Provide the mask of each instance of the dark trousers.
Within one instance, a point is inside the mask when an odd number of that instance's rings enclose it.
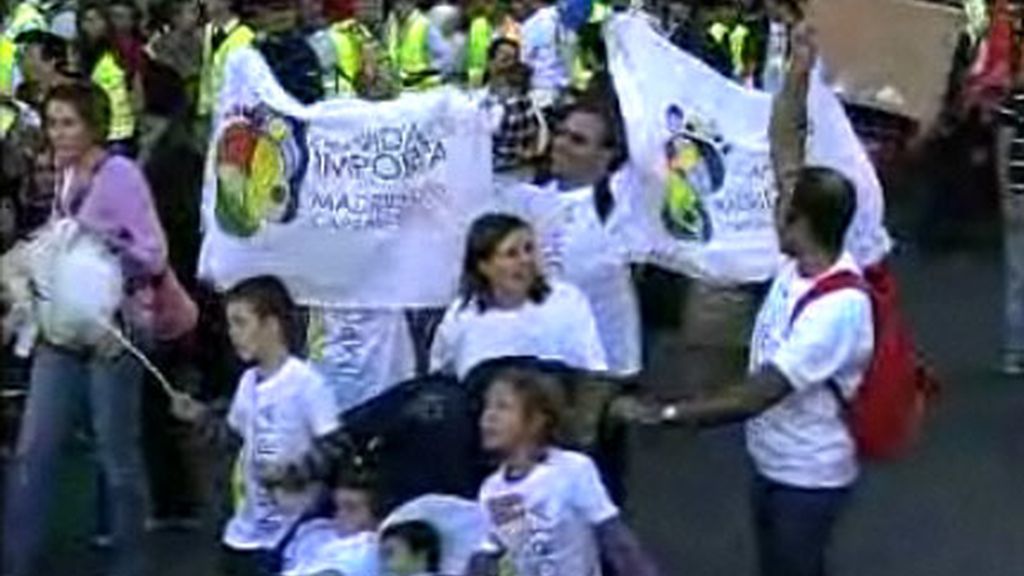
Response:
[[[190,518],[197,515],[201,504],[196,454],[199,450],[194,444],[190,426],[174,418],[170,412],[170,401],[151,375],[147,375],[147,382],[143,394],[143,421],[142,425],[144,453],[151,503],[151,516],[157,520]],[[188,339],[175,342],[161,343],[152,357],[158,367],[184,392],[194,395],[198,392],[200,375],[192,363]]]
[[[827,572],[827,552],[836,523],[850,495],[850,488],[832,489],[804,489],[787,486],[756,476],[753,482],[752,495],[752,507],[757,540],[760,576],[825,576]]]

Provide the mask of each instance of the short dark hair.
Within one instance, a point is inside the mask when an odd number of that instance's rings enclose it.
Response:
[[[241,281],[229,290],[226,296],[226,303],[244,302],[252,307],[254,313],[262,319],[272,318],[278,321],[289,348],[293,348],[293,338],[295,333],[296,307],[286,287],[279,278],[272,276],[258,276]]]
[[[488,389],[499,384],[509,385],[520,399],[527,416],[543,418],[544,424],[539,440],[545,444],[558,444],[564,438],[567,403],[563,384],[556,376],[530,366],[528,360],[511,363],[494,371],[488,378]]]
[[[363,493],[368,500],[371,512],[376,520],[384,517],[387,511],[380,493],[380,478],[375,469],[362,463],[358,463],[343,459],[333,465],[328,479],[331,489],[342,489],[351,490]]]
[[[493,294],[488,280],[479,270],[480,264],[493,256],[502,242],[514,232],[532,229],[526,221],[514,215],[502,213],[491,213],[479,217],[472,223],[467,238],[463,266],[460,293],[464,307],[474,302],[480,312],[486,311],[492,304]],[[537,279],[529,291],[529,299],[536,303],[544,302],[551,289],[538,270]]]
[[[563,121],[573,114],[578,113],[591,115],[601,119],[605,130],[603,145],[614,153],[609,170],[613,172],[619,168],[628,158],[628,146],[625,133],[625,124],[618,103],[617,95],[610,84],[595,81],[592,87],[581,94],[577,100],[564,112]]]
[[[441,567],[442,544],[440,534],[431,524],[420,520],[396,523],[386,528],[381,535],[381,542],[391,539],[397,539],[403,541],[412,552],[424,556],[427,563],[426,568],[428,572],[435,573],[439,571]]]
[[[519,42],[511,38],[504,36],[499,36],[491,42],[488,48],[487,57],[488,62],[493,60],[502,46],[509,46],[514,48],[518,54],[522,50]]]
[[[41,52],[43,59],[54,63],[57,68],[64,69],[68,68],[69,58],[69,48],[68,44],[64,39],[57,35],[43,30],[32,30],[21,33],[17,36],[15,42],[23,48],[31,46],[38,46]]]
[[[109,131],[111,112],[111,107],[109,99],[104,91],[93,83],[85,81],[76,81],[55,86],[48,94],[44,103],[44,112],[52,102],[60,102],[70,105],[84,122],[97,144],[105,142]]]
[[[847,231],[854,217],[857,203],[855,187],[852,182],[836,170],[824,167],[807,167],[800,171],[789,207],[793,214],[805,217],[815,240],[830,251],[839,253],[842,249]]]

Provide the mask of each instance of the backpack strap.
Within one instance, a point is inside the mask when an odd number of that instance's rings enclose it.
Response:
[[[790,319],[790,329],[794,325],[799,316],[804,312],[809,305],[828,294],[848,289],[857,289],[869,294],[869,288],[864,278],[852,271],[842,270],[827,276],[817,281],[811,289],[797,301]],[[838,384],[835,380],[826,381],[826,387],[832,394],[838,402],[843,413],[847,415],[851,407],[849,401],[843,394]]]
[[[813,287],[797,301],[790,318],[790,328],[794,325],[799,316],[804,312],[809,305],[821,298],[838,291],[849,289],[859,289],[869,294],[869,288],[865,280],[859,275],[852,271],[844,270],[829,275],[817,281]]]

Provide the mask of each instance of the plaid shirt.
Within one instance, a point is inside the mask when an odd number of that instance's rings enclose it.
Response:
[[[536,155],[540,128],[538,115],[530,98],[525,95],[502,97],[490,95],[484,101],[485,108],[492,111],[501,110],[501,120],[493,136],[492,152],[495,171],[503,171],[520,167]]]
[[[1009,165],[1009,191],[1015,194],[1024,194],[1024,87],[1018,87],[1010,93],[999,110],[999,117],[1002,125],[1013,129],[1011,137]]]

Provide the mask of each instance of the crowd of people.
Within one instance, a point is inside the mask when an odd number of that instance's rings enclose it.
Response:
[[[227,482],[222,572],[227,575],[413,576],[442,573],[452,543],[430,518],[385,523],[389,514],[411,499],[442,491],[474,501],[486,527],[460,572],[472,575],[648,576],[660,571],[623,519],[624,469],[616,432],[622,424],[706,427],[745,422],[754,475],[751,501],[762,576],[825,575],[831,534],[857,483],[859,456],[843,414],[872,362],[874,337],[871,300],[862,288],[809,297],[821,279],[863,272],[843,247],[858,196],[840,171],[805,165],[808,90],[817,47],[802,18],[803,1],[723,2],[697,10],[689,3],[581,3],[583,16],[544,0],[437,2],[397,0],[386,6],[341,0],[125,0],[91,1],[2,0],[0,40],[0,229],[4,259],[4,405],[26,391],[25,407],[4,466],[3,576],[38,575],[63,442],[79,432],[77,413],[89,414],[82,434],[97,454],[97,543],[111,548],[111,575],[145,575],[144,531],[195,528],[217,477]],[[532,228],[528,213],[491,213],[476,219],[468,231],[459,294],[446,310],[377,310],[295,306],[284,279],[258,275],[220,294],[197,279],[204,165],[227,63],[235,52],[251,48],[262,56],[282,87],[302,105],[337,97],[384,100],[453,83],[473,93],[492,122],[494,179],[505,187],[524,181],[578,218],[553,236]],[[768,289],[755,322],[747,381],[696,399],[661,403],[642,394],[643,330],[632,265],[622,249],[621,198],[630,188],[619,168],[629,153],[605,57],[600,24],[618,9],[643,12],[670,40],[741,84],[776,94],[770,133],[779,192],[775,227],[787,262]],[[115,254],[124,281],[114,320],[119,329],[83,346],[41,328],[11,282],[38,232],[58,220],[74,220]],[[1006,369],[1024,373],[1020,201],[1024,71],[1017,70],[1016,88],[1003,108],[1007,203],[1013,234],[1007,261],[1015,271]],[[339,316],[380,333],[376,366],[357,377],[357,389],[339,391],[318,368],[325,322]],[[394,462],[378,444],[411,410],[429,427],[456,426],[451,439],[422,447],[414,462]],[[129,347],[141,349],[175,384],[177,391],[162,390]],[[444,423],[429,424],[436,397],[455,394],[466,419],[442,409]],[[231,467],[203,466],[197,453],[212,449]],[[545,262],[545,246],[559,241],[564,261]],[[441,479],[408,488],[417,473]],[[457,464],[434,473],[430,461]]]

